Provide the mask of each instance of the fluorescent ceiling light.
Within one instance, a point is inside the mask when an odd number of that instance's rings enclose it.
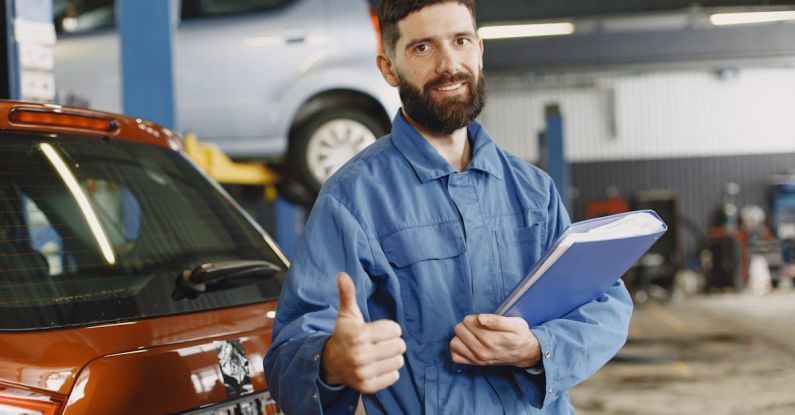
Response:
[[[497,39],[544,36],[567,35],[574,33],[575,29],[574,24],[567,22],[560,22],[558,23],[526,24],[514,25],[492,26],[485,26],[478,29],[479,36],[484,39]]]
[[[709,19],[712,24],[717,26],[724,25],[737,25],[742,24],[765,23],[777,22],[795,20],[795,11],[775,11],[773,12],[757,12],[735,13],[723,13],[711,15]]]
[[[98,218],[85,194],[71,171],[63,160],[53,147],[46,143],[40,143],[40,149],[45,155],[56,170],[77,202],[89,226],[92,233],[96,240],[107,263],[111,265],[115,264],[115,257],[110,242],[101,225]]]

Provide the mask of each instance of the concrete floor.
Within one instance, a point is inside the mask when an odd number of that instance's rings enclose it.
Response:
[[[694,297],[661,305],[653,303],[636,307],[631,324],[629,341],[613,361],[571,392],[572,400],[579,415],[626,414],[716,414],[795,415],[795,291],[789,290],[759,297],[748,294],[724,294]]]

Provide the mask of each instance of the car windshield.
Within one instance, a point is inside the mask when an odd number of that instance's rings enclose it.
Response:
[[[235,207],[234,203],[179,153],[166,148],[119,139],[0,133],[0,330],[24,330],[104,323],[207,310],[259,302],[277,297],[283,276],[257,278],[246,283],[206,291],[192,299],[174,295],[176,278],[184,272],[207,262],[250,261],[268,261],[284,269],[286,262],[267,236],[262,233]]]

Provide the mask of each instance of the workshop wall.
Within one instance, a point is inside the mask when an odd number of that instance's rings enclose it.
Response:
[[[791,115],[795,104],[795,68],[732,68],[717,70],[663,71],[659,72],[538,75],[522,77],[489,76],[489,100],[481,119],[500,144],[521,157],[532,161],[537,159],[537,134],[544,129],[543,107],[551,102],[559,104],[563,113],[566,157],[571,162],[606,160],[622,160],[772,153],[795,151],[795,118]]]
[[[738,207],[755,204],[770,212],[770,176],[795,170],[795,118],[791,115],[795,104],[795,68],[737,68],[718,70],[687,70],[633,73],[584,73],[526,76],[489,76],[489,100],[481,119],[497,142],[510,151],[534,163],[538,158],[538,136],[544,127],[544,105],[558,103],[563,114],[565,151],[571,170],[573,220],[584,219],[588,201],[607,199],[609,191],[617,191],[619,196],[631,202],[636,192],[653,189],[671,190],[677,197],[682,247],[687,257],[698,250],[698,241],[712,224],[716,212],[723,203],[725,183],[734,182],[741,186],[735,201]]]

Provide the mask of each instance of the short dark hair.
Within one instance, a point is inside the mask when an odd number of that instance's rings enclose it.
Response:
[[[475,22],[475,0],[381,0],[378,12],[379,26],[381,34],[381,42],[385,52],[393,51],[400,36],[398,26],[398,22],[411,14],[428,6],[450,2],[456,2],[467,7],[472,15],[473,23]]]

